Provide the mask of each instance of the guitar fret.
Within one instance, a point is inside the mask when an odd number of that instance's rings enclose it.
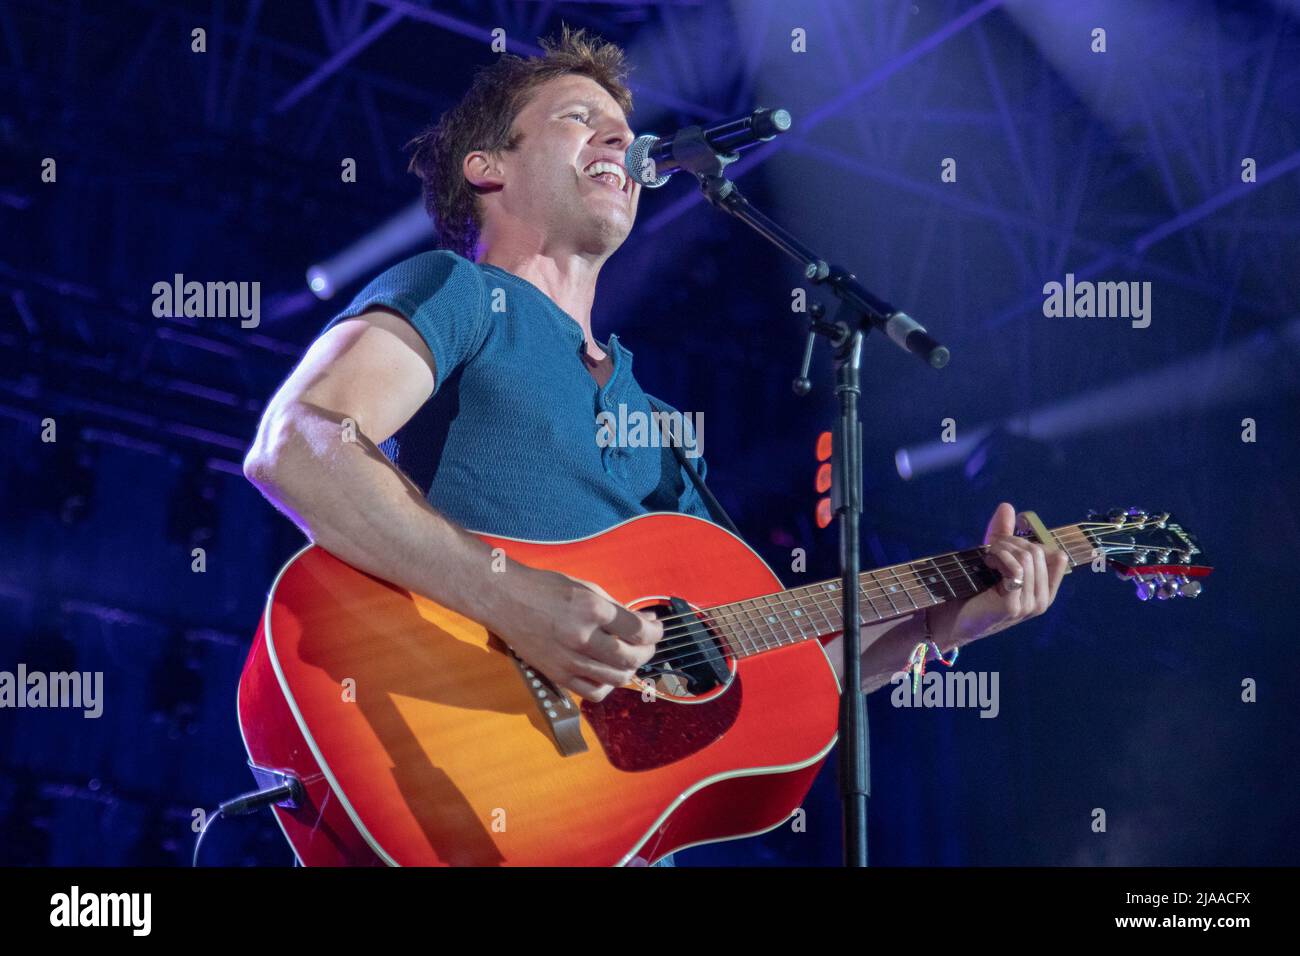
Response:
[[[775,609],[775,613],[767,616],[766,620],[770,626],[779,623],[786,636],[790,638],[790,643],[795,643],[797,642],[790,633],[785,621],[781,617],[782,606],[778,605]],[[766,599],[768,610],[773,609],[772,598],[770,596]],[[785,642],[781,640],[779,633],[777,636],[777,646],[782,646]],[[780,595],[776,596],[780,601]]]
[[[744,657],[742,639],[742,633],[737,630],[733,621],[724,621],[716,615],[709,615],[708,619],[711,626],[714,630],[718,631],[726,645],[726,649],[731,657]]]
[[[922,562],[914,562],[907,565],[907,569],[916,584],[912,593],[922,595],[928,599],[928,604],[924,607],[929,607],[940,603],[944,600],[935,596],[930,586],[931,582],[927,582],[922,575]]]
[[[981,590],[977,585],[967,569],[961,553],[956,553],[957,565],[965,576],[972,589],[972,595],[977,593]]]
[[[806,616],[803,609],[796,596],[791,593],[789,602],[783,598],[783,601],[798,633],[798,640],[801,642],[807,639],[803,623]]]
[[[774,649],[784,645],[782,634],[784,627],[777,614],[772,613],[773,608],[770,596],[764,596],[760,599],[756,598],[753,602],[760,617],[760,622],[765,631],[765,636],[769,643],[769,648]],[[777,630],[779,624],[781,629]]]
[[[799,634],[798,640],[801,642],[807,639],[808,635],[804,632],[803,623],[805,615],[801,606],[798,600],[792,592],[783,592],[781,596],[782,602],[787,608]],[[790,594],[793,604],[788,603],[783,595]]]
[[[917,603],[906,583],[899,574],[895,566],[890,569],[894,577],[904,594],[912,604],[915,611],[920,607]]]
[[[753,619],[752,611],[744,606],[746,602],[741,600],[732,606],[737,609],[736,613],[744,630],[744,637],[751,646],[745,649],[746,656],[759,653]]]
[[[835,596],[837,589],[832,582],[827,582],[823,587],[823,592],[816,600],[816,604],[825,620],[828,627],[827,633],[838,633],[843,631],[842,620],[842,613],[836,602]],[[833,621],[827,611],[827,607],[837,611],[841,618],[840,624]]]
[[[751,619],[763,642],[762,650],[768,650],[779,645],[779,641],[767,620],[764,609],[759,604],[758,599],[749,599]]]
[[[895,615],[901,612],[895,601],[890,589],[886,587],[881,583],[881,588]],[[878,581],[877,575],[881,572],[873,572],[872,577]]]
[[[890,615],[887,615],[880,612],[871,596],[869,587],[865,585],[860,588],[861,596],[866,601],[877,621],[883,620]],[[862,575],[860,580],[864,580],[870,583],[875,581],[873,573],[869,572]]]
[[[817,589],[813,602],[814,606],[821,614],[825,623],[826,629],[825,633],[830,634],[835,633],[841,629],[839,625],[832,618],[828,612],[828,608],[834,608],[833,591],[822,586]]]
[[[941,570],[933,559],[929,559],[929,563],[936,573],[937,577],[942,581],[947,588],[952,599],[957,599],[956,591],[948,580],[946,573]]]

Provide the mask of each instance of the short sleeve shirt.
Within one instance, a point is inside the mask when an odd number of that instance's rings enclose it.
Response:
[[[420,253],[393,266],[371,281],[327,327],[381,305],[403,314],[426,342],[435,361],[435,393],[381,449],[416,484],[434,508],[471,531],[532,540],[563,541],[592,535],[639,514],[671,510],[710,519],[709,511],[680,465],[655,413],[671,416],[678,442],[703,477],[707,470],[699,452],[704,432],[697,416],[681,413],[644,393],[633,375],[633,355],[612,333],[603,349],[613,358],[609,381],[599,386],[583,363],[584,334],[577,322],[530,282],[498,267],[473,262],[447,250]]]

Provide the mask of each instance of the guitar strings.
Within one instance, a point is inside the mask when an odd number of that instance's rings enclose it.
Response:
[[[782,604],[778,607],[768,606],[779,614],[766,614],[758,608],[747,609],[731,605],[724,605],[711,609],[702,609],[701,613],[707,614],[710,621],[722,628],[729,628],[737,632],[737,650],[741,656],[747,656],[767,650],[796,643],[815,637],[842,632],[842,623],[838,626],[830,620],[827,609],[841,610],[841,602],[827,596],[829,592],[819,592],[818,599],[799,607],[793,607],[779,596]],[[810,635],[800,630],[799,636],[793,635],[779,616],[780,611],[801,610],[808,606],[821,612],[831,629]],[[685,640],[661,645],[658,653],[678,651],[687,648],[692,649],[684,656],[668,656],[659,662],[665,664],[681,664],[708,656],[710,651],[703,648],[700,641],[692,636]],[[920,610],[923,606],[910,597],[910,592],[921,590],[933,593],[927,585],[921,584],[916,586],[897,588],[893,591],[879,589],[881,594],[890,595],[904,594],[912,604],[911,608],[900,608],[890,600],[890,612],[882,615],[869,600],[867,604],[876,615],[879,622]],[[760,623],[768,626],[771,634],[777,638],[776,644],[768,644],[762,647],[757,646],[758,637],[750,637],[751,647],[745,647],[745,631],[754,632]],[[950,600],[965,598],[981,592],[980,588],[958,595],[955,588],[949,583],[951,595],[925,606],[929,607]],[[665,630],[665,634],[672,633],[674,638],[683,633],[689,633],[690,625],[685,627],[677,626]],[[771,626],[778,622],[789,641],[781,640],[782,635]],[[977,573],[988,570],[985,565],[970,565]],[[969,585],[958,581],[964,592]],[[812,617],[806,617],[810,621],[816,624]],[[875,623],[862,620],[862,624]],[[723,610],[736,607],[735,611]]]
[[[926,562],[933,566],[924,573],[937,569],[944,578],[944,583],[953,588],[947,579],[947,571],[961,570],[969,579],[971,568],[984,575],[989,569],[972,551],[982,553],[988,550],[986,546],[966,552],[954,552],[937,559],[926,559],[908,564],[888,567],[865,573],[862,577],[876,579],[885,572],[892,572],[901,586],[904,582],[895,569],[902,568],[920,581],[923,575],[915,567]],[[758,612],[757,608],[744,609],[738,606],[746,601],[756,602],[776,598],[784,600],[783,595],[793,595],[800,591],[810,591],[828,584],[839,584],[835,579],[747,599],[700,610],[709,613],[721,612],[725,614],[729,608],[737,608],[736,613],[751,614]],[[866,595],[880,597],[922,589],[928,589],[928,585],[921,583],[915,586],[889,589],[878,584],[874,587],[864,583],[859,585],[859,591]],[[658,620],[665,622],[697,618],[698,612],[692,611],[666,616]],[[819,596],[836,591],[836,587],[816,592]],[[666,633],[673,628],[665,628]]]
[[[813,591],[796,599],[798,603],[790,604],[785,595],[794,596],[799,589],[767,595],[672,616],[661,620],[685,621],[685,624],[674,624],[664,629],[664,636],[681,634],[691,629],[702,614],[714,619],[730,620],[735,623],[775,623],[764,619],[777,616],[771,613],[808,608],[818,610],[831,607],[840,608],[842,589],[838,587],[827,590]],[[889,613],[906,613],[920,608],[909,595],[920,590],[933,593],[932,585],[923,582],[908,586],[901,579],[892,590],[878,584],[874,586],[863,584],[859,586],[860,602],[873,612],[879,613],[875,602],[883,598],[888,603]],[[986,565],[969,562],[962,568],[967,574],[984,575],[990,570]],[[900,608],[889,598],[905,595],[914,606]],[[957,599],[956,587],[945,578],[946,589],[955,592],[942,600]],[[957,587],[966,588],[973,584],[957,580]],[[747,602],[752,602],[756,605],[748,608],[740,606]],[[758,606],[758,602],[767,600],[766,608]],[[958,565],[950,564],[949,569]]]
[[[887,567],[864,573],[863,577],[868,576],[874,577],[885,572],[892,572],[898,577],[896,569],[902,568],[916,574],[911,567],[924,562],[930,562],[941,570],[945,568],[961,567],[964,560],[961,556],[975,552],[983,553],[987,551],[988,545],[962,552],[952,552],[937,559],[921,559],[917,561]],[[1080,525],[1061,529],[1051,532],[1052,536],[1058,539],[1059,544],[1062,536],[1074,536],[1091,545],[1097,542],[1081,530],[1086,525]],[[768,595],[761,595],[746,600],[756,601],[809,588],[816,588],[818,583]],[[658,620],[664,622],[694,617],[695,611],[666,616]],[[713,611],[731,607],[743,602],[732,603],[702,610]],[[1062,548],[1075,564],[1082,563],[1075,559],[1068,546]],[[1115,530],[1120,530],[1109,524],[1095,526]],[[1126,542],[1112,547],[1131,547]],[[981,564],[976,566],[985,570],[986,565]],[[819,582],[823,584],[831,582]]]
[[[991,569],[975,556],[965,557],[963,553],[954,553],[939,560],[927,559],[904,567],[918,583],[908,586],[892,567],[868,573],[875,584],[861,583],[858,588],[873,612],[879,613],[872,598],[890,599],[891,595],[902,595],[910,597],[910,593],[919,590],[931,591],[933,582],[925,582],[922,575],[938,570],[946,587],[954,593],[943,600],[956,599],[955,587],[948,579],[948,572],[957,569],[967,578],[966,582],[957,579],[957,585],[964,587],[974,583],[973,578],[985,575]],[[800,600],[795,609],[802,606],[803,600],[795,597],[800,592],[807,592],[807,597],[816,596],[811,606],[815,608],[825,607],[825,595],[843,592],[840,588],[824,586],[840,583],[836,581],[829,581],[717,606],[663,617],[660,622],[687,620],[685,628],[673,625],[665,628],[665,636],[691,628],[702,612],[716,617],[767,616],[761,607],[746,608],[739,606],[747,601],[756,603],[766,600],[768,608],[778,611],[790,609],[786,596]],[[887,586],[879,584],[879,575],[885,571],[893,571],[898,584]],[[918,570],[915,566],[926,562],[932,564],[931,568]],[[904,608],[902,612],[890,601],[891,612],[905,613],[908,609]],[[782,603],[778,606],[771,603],[774,598]],[[843,602],[832,599],[832,603],[838,606]],[[913,610],[920,609],[913,600]]]
[[[656,662],[665,665],[682,665],[705,658],[718,651],[704,648],[698,638],[689,636],[696,624],[705,627],[710,623],[731,630],[737,647],[727,646],[732,656],[746,656],[843,631],[842,621],[837,628],[827,613],[828,607],[842,611],[842,602],[828,595],[843,593],[841,589],[811,591],[830,582],[820,583],[716,606],[665,616],[660,622],[679,622],[664,628],[664,638],[672,637],[666,645],[661,638],[656,654],[671,653]],[[923,559],[868,572],[861,577],[874,579],[887,572],[892,573],[902,587],[859,584],[860,596],[881,622],[923,609],[911,596],[911,592],[923,590],[932,595],[931,585],[921,581],[915,566],[928,563],[932,570],[939,570],[944,583],[952,594],[925,607],[973,596],[991,585],[960,595],[947,577],[947,571],[960,570],[970,581],[956,581],[963,591],[974,583],[973,577],[986,575],[990,568],[981,560],[989,546],[982,546],[962,552],[953,552],[936,559]],[[1084,561],[1077,560],[1065,540],[1072,539],[1072,545],[1085,544],[1093,555],[1097,546],[1107,549],[1132,549],[1132,542],[1109,543],[1087,533],[1088,528],[1112,533],[1141,528],[1138,524],[1118,526],[1108,522],[1086,522],[1048,531],[1076,567]],[[798,636],[792,634],[780,616],[782,612],[806,609],[819,611],[833,629],[813,635],[804,634],[797,624]],[[796,594],[801,591],[816,593],[811,602],[787,604],[787,597],[798,602]],[[757,646],[762,637],[762,624],[777,640],[776,644]],[[872,597],[888,599],[890,612],[881,616]],[[897,573],[900,568],[914,575],[919,583],[909,587]],[[890,598],[902,594],[914,607],[899,609]],[[760,601],[768,601],[767,610],[777,612],[769,615],[756,604]],[[786,643],[775,629],[776,623],[790,640]],[[745,646],[746,632],[760,631],[749,639],[750,647]],[[751,601],[755,606],[746,609],[740,605]],[[672,643],[684,634],[686,639]]]
[[[843,632],[842,622],[837,628],[826,612],[828,607],[842,610],[841,602],[826,598],[828,591],[816,592],[817,598],[809,604],[797,603],[793,605],[787,602],[787,595],[797,601],[796,592],[806,589],[801,588],[745,600],[756,602],[767,598],[769,609],[777,614],[766,614],[760,607],[742,608],[743,601],[671,616],[671,619],[692,618],[703,626],[705,622],[699,620],[702,613],[721,628],[725,627],[740,632],[733,635],[737,640],[735,651],[745,656],[788,645],[773,625],[779,624],[790,645],[810,639]],[[891,612],[882,616],[870,599],[872,591],[888,600],[893,595],[904,594],[913,605],[912,612],[923,609],[909,594],[914,591],[923,590],[932,595],[931,582],[891,589],[877,585],[874,589],[868,586],[859,587],[873,613],[877,613],[879,622],[910,613],[906,607],[901,610],[890,600]],[[804,633],[795,616],[790,614],[790,620],[799,632],[797,636],[791,633],[787,624],[780,616],[781,612],[801,611],[809,607],[821,613],[831,629],[811,635]],[[712,651],[703,648],[697,638],[691,637],[677,643],[661,644],[659,651],[678,651],[688,648],[694,648],[683,655],[671,655],[658,662],[664,664],[682,664],[707,657]],[[942,567],[949,569],[958,566],[969,578],[971,569],[978,574],[987,572],[987,565],[976,563],[978,553],[988,550],[986,546],[966,552],[956,552],[942,558]],[[765,646],[757,646],[762,634],[750,638],[751,647],[745,647],[745,631],[754,631],[757,624],[766,625],[771,635],[778,639],[775,645],[764,642]],[[1074,537],[1091,544],[1095,541],[1079,527],[1050,532],[1059,544],[1064,538]],[[944,576],[944,583],[953,594],[926,606],[931,607],[949,600],[962,599],[981,592],[978,588],[969,594],[958,595],[954,587]],[[675,638],[683,633],[688,634],[694,623],[682,626],[677,625],[665,629],[665,636],[670,634]],[[936,569],[941,567],[940,560],[923,558],[922,561],[896,567],[905,567],[919,579],[919,576],[910,566],[926,562],[930,563]],[[1117,530],[1114,525],[1096,523],[1095,527]],[[1079,564],[1067,547],[1063,548],[1072,562]],[[892,567],[871,573],[873,577],[880,572],[894,570]],[[964,591],[968,584],[959,580],[958,584]],[[1126,542],[1121,545],[1111,545],[1131,548],[1131,543]],[[775,597],[780,603],[776,606],[770,602]],[[895,576],[902,585],[902,580],[895,571]],[[805,588],[813,588],[818,585],[810,585]]]
[[[702,613],[721,624],[737,625],[744,629],[760,623],[769,626],[779,624],[793,643],[808,637],[797,625],[797,618],[804,615],[790,615],[790,620],[800,632],[799,638],[790,633],[787,622],[780,619],[781,612],[798,611],[808,608],[818,611],[830,621],[825,609],[832,606],[839,608],[843,603],[826,596],[837,592],[835,588],[811,592],[820,585],[815,584],[769,595],[764,595],[742,601],[665,617],[661,621],[676,621],[690,619],[683,625],[669,625],[663,634],[674,637],[689,632]],[[933,594],[932,583],[921,582],[921,575],[910,566],[905,566],[919,582],[908,587],[895,571],[895,576],[902,587],[892,586],[892,590],[877,583],[875,587],[864,584],[859,586],[860,593],[873,613],[881,620],[922,609],[911,596],[911,592],[923,590]],[[940,570],[947,588],[954,593],[926,607],[949,600],[960,599],[980,593],[979,587],[967,594],[958,595],[946,573],[955,567],[960,569],[968,580],[964,582],[959,579],[956,584],[964,590],[975,576],[986,574],[989,569],[970,552],[955,552],[941,559],[923,559],[915,565],[928,561],[933,567],[927,570]],[[905,595],[914,607],[899,609],[890,596]],[[882,597],[889,601],[889,612],[882,615],[872,599]],[[808,604],[799,595],[801,591],[815,593],[817,598]],[[679,646],[670,643],[660,645],[661,650],[672,650]],[[777,646],[784,646],[779,634],[773,628],[771,633],[778,637]],[[881,572],[893,569],[888,568],[869,573],[874,578]],[[1066,547],[1066,553],[1075,564],[1079,563]],[[1075,535],[1090,541],[1082,532],[1073,531]],[[740,606],[747,601],[754,603],[753,607],[747,608]],[[766,610],[757,604],[761,601],[767,601]],[[1058,540],[1069,532],[1054,534]],[[749,650],[743,647],[743,633],[741,637],[741,650]],[[688,644],[699,644],[693,638]],[[841,627],[825,633],[841,631]],[[781,603],[772,603],[773,597]],[[787,596],[796,603],[789,603]],[[976,550],[986,551],[986,547]],[[775,615],[766,611],[776,611]]]
[[[826,617],[829,629],[815,628],[816,633],[810,634],[800,632],[797,636],[781,623],[785,639],[772,627],[772,623],[765,619],[760,622],[754,615],[761,612],[743,609],[738,613],[711,615],[699,624],[706,626],[711,623],[732,633],[725,635],[736,639],[738,655],[742,657],[828,635],[843,633],[842,625],[830,620],[827,609],[843,610],[837,600],[816,601],[812,606]],[[660,645],[658,653],[670,652],[669,656],[656,661],[666,665],[680,665],[707,657],[711,652],[703,646],[698,638],[688,637],[675,644]],[[882,622],[951,600],[969,597],[981,592],[977,590],[966,594],[956,594],[925,606],[913,604],[912,608],[895,608],[889,613],[878,617],[876,621],[860,620],[861,624]],[[759,623],[768,625],[771,634],[777,638],[776,644],[764,642],[764,646],[758,646],[761,635],[748,638],[751,646],[745,647],[745,632],[755,632]],[[684,630],[679,628],[674,630],[674,638]],[[791,610],[788,605],[776,610]],[[686,654],[671,654],[685,649]]]
[[[739,603],[731,605],[721,605],[716,608],[706,609],[686,615],[679,615],[675,617],[685,617],[692,616],[698,618],[699,613],[721,612],[712,614],[711,619],[721,627],[725,626],[740,631],[734,636],[738,639],[736,648],[731,648],[733,656],[747,656],[784,646],[788,646],[810,639],[843,632],[842,624],[837,628],[826,613],[826,607],[840,608],[842,602],[818,600],[812,603],[813,608],[820,611],[832,629],[811,635],[803,633],[796,621],[796,628],[799,632],[798,636],[792,634],[784,621],[777,615],[765,615],[760,608],[740,608]],[[694,648],[683,655],[671,656],[660,662],[666,664],[682,664],[707,657],[712,651],[703,648],[699,640],[694,637],[675,644],[661,645],[661,650],[673,651]],[[744,632],[756,630],[755,625],[760,623],[767,625],[771,634],[777,638],[776,644],[766,644],[761,647],[757,646],[761,633],[756,637],[751,637],[750,642],[754,647],[745,647]],[[795,590],[748,600],[758,601],[765,597],[776,597],[781,603],[778,608],[769,604],[769,609],[789,612],[793,608],[786,601],[785,595],[794,595]],[[921,584],[911,588],[905,587],[893,591],[877,588],[885,596],[924,589],[931,593],[929,585]],[[900,610],[891,601],[891,613],[878,616],[878,621],[884,621],[910,613],[907,608]],[[962,599],[981,592],[977,589],[969,594],[957,595],[955,588],[948,584],[949,590],[953,591],[952,595],[925,607],[931,607],[949,600]],[[1059,540],[1068,534],[1073,534],[1083,538],[1090,543],[1095,540],[1080,531],[1052,533]],[[1120,548],[1131,550],[1131,542],[1125,542],[1118,544],[1102,542],[1103,546],[1110,548]],[[774,621],[768,618],[775,618],[780,625],[785,637],[790,638],[789,643],[782,639],[782,635],[772,627]],[[677,626],[669,629],[675,636],[689,630],[690,629]],[[970,564],[969,566],[978,572],[988,570],[984,564]],[[908,594],[908,598],[913,604],[912,612],[923,609]],[[1076,565],[1083,562],[1076,561],[1067,548],[1066,553]],[[1115,530],[1112,524],[1099,525],[1108,529]],[[953,553],[952,558],[960,559],[961,553]],[[873,612],[879,614],[874,605],[868,602]],[[859,590],[869,592],[871,589],[860,586]],[[824,597],[827,592],[818,592],[819,598]],[[947,559],[946,563],[950,568],[954,562]],[[964,591],[967,584],[959,581]],[[796,605],[793,610],[801,610]],[[937,567],[938,561],[932,561]],[[861,620],[861,624],[870,623]],[[810,616],[807,620],[814,621]],[[796,620],[791,616],[791,622]],[[737,608],[733,611],[727,609]]]

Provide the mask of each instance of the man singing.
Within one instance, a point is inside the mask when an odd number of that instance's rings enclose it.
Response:
[[[603,344],[592,333],[591,314],[599,272],[633,227],[640,191],[622,166],[632,135],[622,50],[567,27],[537,58],[501,57],[477,74],[465,98],[414,141],[410,170],[421,178],[427,210],[437,223],[440,249],[415,255],[377,276],[323,331],[269,403],[245,462],[245,475],[315,543],[352,565],[479,621],[555,682],[590,701],[600,701],[652,657],[663,627],[582,581],[512,562],[499,574],[489,547],[465,529],[539,541],[585,537],[647,511],[678,511],[708,518],[710,513],[670,447],[612,447],[598,439],[601,412],[652,412],[633,373],[631,352],[611,333]],[[1003,583],[972,598],[863,628],[863,691],[887,685],[918,642],[931,639],[945,652],[1044,611],[1053,600],[1068,562],[1014,535],[1015,510],[1004,502],[988,523],[987,559]],[[842,639],[825,646],[838,673],[842,668]]]

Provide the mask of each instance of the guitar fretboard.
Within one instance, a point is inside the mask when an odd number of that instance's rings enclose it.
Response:
[[[843,632],[841,580],[834,579],[703,610],[714,630],[726,640],[732,653],[741,658],[801,641],[836,635]],[[985,564],[983,547],[944,554],[862,573],[859,577],[860,625],[882,622],[949,601],[967,598],[994,586],[1000,577]],[[1091,561],[1095,541],[1081,525],[1070,525],[1048,531],[1055,543],[1067,554],[1071,568]]]

